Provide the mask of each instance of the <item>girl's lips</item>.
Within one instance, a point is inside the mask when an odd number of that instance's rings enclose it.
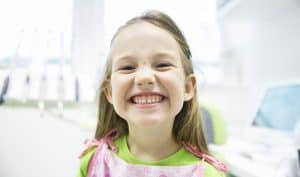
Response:
[[[128,102],[132,105],[138,108],[142,109],[146,109],[153,108],[160,105],[160,104],[164,102],[167,97],[162,94],[163,93],[155,92],[141,92],[134,94],[129,98]],[[153,98],[153,102],[152,100]]]
[[[156,107],[163,103],[165,101],[166,97],[163,97],[159,102],[151,103],[145,103],[140,104],[138,103],[134,103],[133,101],[129,101],[131,102],[129,103],[135,107],[142,109],[147,109]]]
[[[143,98],[144,97],[155,96],[162,97],[164,99],[166,96],[164,94],[157,92],[139,92],[141,93],[132,94],[134,95],[130,96],[128,100],[132,102],[135,102],[133,101],[135,97]]]
[[[142,92],[134,94],[130,97],[132,98],[136,96],[155,96],[156,95],[165,97],[162,93],[156,92]]]

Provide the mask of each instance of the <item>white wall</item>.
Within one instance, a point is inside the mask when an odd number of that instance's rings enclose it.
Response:
[[[249,87],[215,87],[213,88],[206,88],[200,89],[200,96],[199,102],[202,103],[202,102],[207,103],[213,106],[218,110],[220,115],[224,118],[228,131],[230,135],[240,135],[246,127],[250,125],[249,123],[254,115],[255,114],[255,110],[259,102],[262,91],[261,88]]]
[[[224,69],[224,86],[213,88],[207,88],[200,90],[201,95],[200,98],[212,102],[222,113],[231,130],[242,130],[249,122],[255,112],[255,107],[258,103],[262,92],[263,87],[270,83],[287,80],[300,79],[300,1],[296,0],[241,0],[229,11],[218,18],[221,29],[222,57]]]
[[[300,1],[296,0],[266,0],[262,1],[258,0],[243,0],[227,14],[219,18],[219,21],[221,25],[224,53],[230,51],[231,55],[237,58],[241,63],[242,84],[249,85],[258,84],[275,81],[291,79],[300,77],[300,49],[299,45],[300,39]]]
[[[91,77],[96,76],[96,71],[105,58],[103,58],[104,54],[104,0],[90,0],[86,1],[78,0],[74,0],[73,13],[73,24],[72,47],[72,61],[74,65],[76,72],[87,73]]]

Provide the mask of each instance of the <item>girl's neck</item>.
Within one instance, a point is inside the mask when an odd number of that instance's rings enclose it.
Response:
[[[141,130],[131,130],[128,136],[127,142],[128,144],[129,149],[132,154],[139,159],[147,161],[155,161],[164,159],[177,151],[181,146],[181,145],[177,143],[172,135],[172,130],[165,130],[163,131],[139,129]]]

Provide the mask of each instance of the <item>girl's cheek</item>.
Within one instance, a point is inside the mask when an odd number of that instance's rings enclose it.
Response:
[[[163,73],[161,76],[162,79],[164,80],[168,80],[172,82],[176,81],[177,84],[181,82],[184,83],[184,74],[183,74],[179,72],[170,72],[166,73]]]

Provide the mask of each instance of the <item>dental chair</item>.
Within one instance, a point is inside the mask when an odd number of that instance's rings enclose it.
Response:
[[[206,104],[200,106],[200,110],[202,118],[203,125],[205,136],[206,139],[208,144],[222,145],[226,143],[228,136],[226,127],[225,122],[223,118],[218,109],[211,105]]]
[[[217,108],[211,105],[206,104],[202,104],[201,106],[200,104],[200,110],[203,126],[205,137],[207,141],[208,145],[221,145],[225,144],[228,138],[228,136],[226,126],[224,119]],[[213,151],[211,151],[212,155],[226,164],[226,159],[220,153]],[[229,177],[231,176],[230,173],[227,173],[226,176]]]

